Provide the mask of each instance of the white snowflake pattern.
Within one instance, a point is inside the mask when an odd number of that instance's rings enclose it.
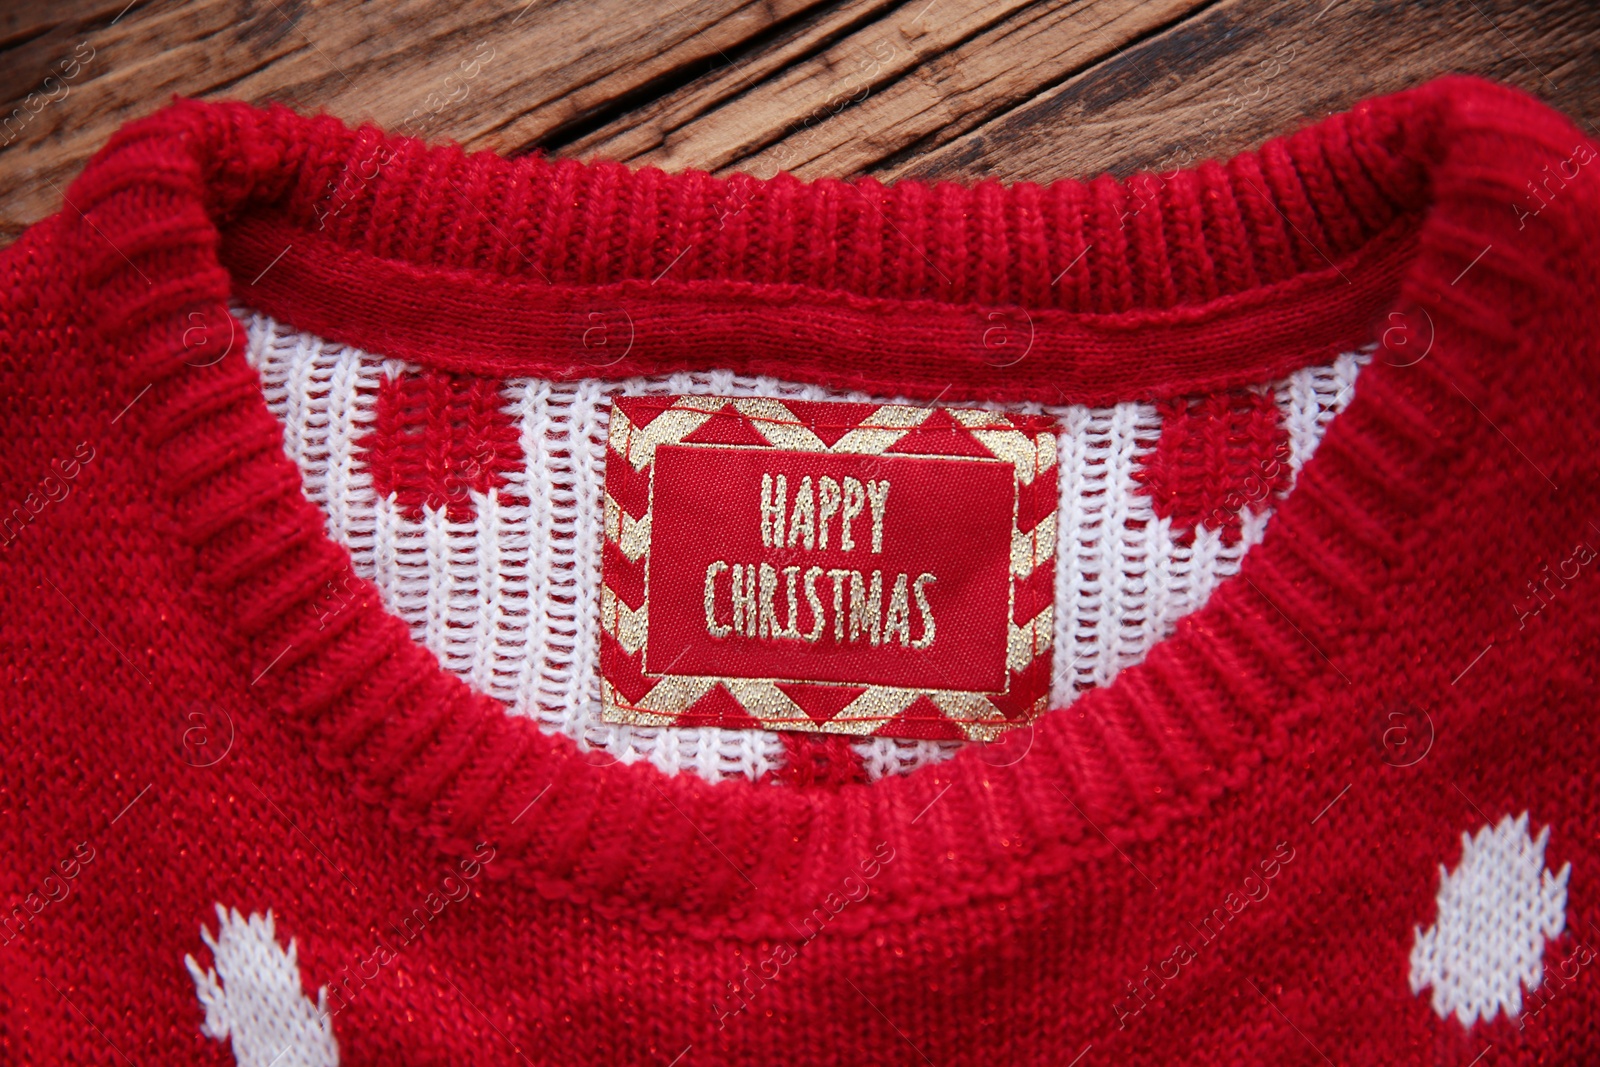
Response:
[[[1527,812],[1515,819],[1507,814],[1496,827],[1483,826],[1475,836],[1462,833],[1463,857],[1453,872],[1441,866],[1437,921],[1425,931],[1418,927],[1410,961],[1410,984],[1413,994],[1432,986],[1432,1006],[1442,1019],[1454,1013],[1463,1026],[1494,1019],[1502,1009],[1513,1019],[1521,1013],[1524,989],[1532,993],[1541,984],[1547,940],[1559,937],[1564,929],[1570,863],[1553,876],[1544,863],[1550,827],[1543,827],[1536,840],[1530,836]]]
[[[276,942],[273,914],[244,916],[217,904],[219,927],[215,938],[201,925],[201,937],[212,952],[214,968],[203,972],[193,956],[185,955],[185,963],[196,984],[197,995],[207,1015],[201,1032],[219,1041],[230,1039],[237,1067],[338,1067],[338,1051],[327,1006],[327,987],[320,988],[316,1004],[303,995],[295,941],[291,939],[286,952]]]

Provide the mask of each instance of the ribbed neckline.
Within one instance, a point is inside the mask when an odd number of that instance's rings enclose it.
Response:
[[[464,155],[277,109],[184,102],[121,131],[74,185],[61,227],[83,275],[102,359],[126,362],[130,391],[150,393],[126,418],[155,456],[154,481],[222,630],[239,650],[232,674],[242,700],[301,724],[306,747],[364,800],[447,851],[488,838],[502,850],[494,871],[552,897],[696,934],[780,937],[795,901],[815,903],[880,839],[899,855],[843,926],[912,916],[1065,871],[1108,841],[1150,837],[1246,780],[1255,763],[1292,749],[1291,723],[1361,672],[1342,658],[1363,629],[1361,602],[1443,499],[1439,478],[1471,393],[1515,334],[1508,311],[1537,304],[1541,265],[1517,257],[1506,197],[1521,181],[1507,166],[1568,148],[1560,120],[1525,96],[1483,83],[1454,78],[1366,104],[1229,162],[1155,179],[1012,187],[772,181]],[[1107,401],[1262,380],[1382,332],[1380,353],[1243,568],[1140,664],[1038,723],[1027,758],[1005,767],[976,747],[947,763],[866,786],[799,788],[664,775],[646,764],[603,766],[448,674],[367,587],[364,601],[319,630],[316,598],[349,558],[327,535],[237,344],[221,359],[233,296],[304,328],[380,352],[478,372],[614,377],[687,365],[803,373],[827,384],[925,394],[913,345],[897,345],[880,323],[924,330],[928,362],[975,396]],[[642,350],[603,370],[572,354],[571,322],[596,304],[658,313]],[[1039,358],[1016,365],[962,349],[1002,312],[1032,321]],[[1422,363],[1385,327],[1386,312],[1428,320],[1432,346]],[[344,194],[335,190],[377,150],[388,162]],[[720,222],[726,196],[745,206]]]

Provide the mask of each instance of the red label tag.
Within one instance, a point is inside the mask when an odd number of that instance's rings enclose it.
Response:
[[[1044,710],[1050,685],[1057,497],[1054,438],[1049,419],[977,410],[686,396],[616,399],[611,418],[601,612],[603,717],[611,721],[655,725],[816,730],[862,735],[988,739]]]

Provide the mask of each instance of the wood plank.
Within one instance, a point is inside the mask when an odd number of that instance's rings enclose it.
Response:
[[[691,163],[680,155],[669,159],[673,166],[706,166],[725,174],[738,169],[765,179],[783,169],[800,178],[861,173],[895,154],[968,130],[1060,80],[1203,5],[1202,0],[1101,0],[1095,3],[1033,3],[943,53],[935,53],[908,73],[856,102],[837,87],[831,98],[854,106],[816,109],[794,115],[782,140],[739,158],[709,158]],[[770,120],[763,111],[754,121],[765,126]],[[738,122],[738,115],[729,115],[722,125]],[[814,96],[827,96],[827,90],[812,89]],[[755,103],[741,99],[741,111]],[[657,162],[647,155],[637,162]]]
[[[671,112],[692,114],[692,121],[676,127],[654,122],[643,130],[655,144],[643,153],[622,146],[638,140],[632,115],[622,125],[621,136],[590,137],[568,148],[568,154],[593,155],[679,169],[720,169],[798,131],[835,122],[845,109],[912,70],[1029,5],[1029,0],[947,0],[924,4],[903,4],[822,51],[754,84],[731,104],[713,108],[711,102],[729,95],[723,85],[748,76],[737,68],[689,88]]]
[[[1047,180],[1109,171],[1121,175],[1140,169],[1164,171],[1206,158],[1225,158],[1376,94],[1398,91],[1450,72],[1476,73],[1520,86],[1578,118],[1592,137],[1600,137],[1600,69],[1593,60],[1600,48],[1600,6],[1585,0],[1561,0],[1531,8],[1501,0],[1442,5],[1346,3],[1289,5],[1263,0],[1226,0],[1021,106],[941,145],[889,158],[869,169],[879,178]]]
[[[499,105],[515,116],[475,136],[471,146],[492,148],[508,154],[525,149],[568,124],[673,73],[718,59],[726,60],[744,42],[790,20],[807,15],[824,6],[820,0],[696,0],[660,20],[655,14],[641,19],[638,6],[625,0],[560,4],[540,12],[548,17],[536,34],[524,34],[519,43],[519,62],[538,62],[541,77],[520,79]],[[552,51],[548,35],[564,40],[571,57],[552,64],[544,53]],[[558,10],[563,15],[558,23],[553,17]]]
[[[94,21],[111,21],[127,4],[128,0],[13,0],[0,8],[0,49],[15,49],[55,30],[79,26]],[[18,74],[9,64],[0,76]],[[32,69],[21,73],[31,76]]]
[[[541,145],[553,155],[629,161],[663,145],[669,135],[792,65],[800,64],[846,35],[876,20],[901,0],[845,0],[814,18],[782,32],[766,44],[751,49],[735,63],[727,64],[591,130],[566,138],[546,138]]]

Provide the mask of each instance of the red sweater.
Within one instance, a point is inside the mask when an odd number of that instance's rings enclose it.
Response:
[[[1171,174],[1038,187],[768,181],[466,154],[276,109],[183,102],[121,131],[69,189],[66,207],[0,254],[0,591],[0,906],[0,1045],[5,1063],[910,1063],[1590,1063],[1600,1050],[1596,967],[1600,642],[1600,341],[1596,149],[1562,117],[1512,90],[1453,78],[1358,107],[1230,161]],[[978,743],[903,776],[827,772],[845,741],[798,745],[771,779],[710,781],[643,762],[600,758],[451,673],[352,567],[290,456],[229,304],[449,380],[566,382],[721,369],[930,404],[1155,405],[1171,421],[1376,342],[1354,393],[1241,566],[1141,661],[1035,720],[1019,759]],[[626,350],[595,361],[584,333],[600,320],[628,323]],[[713,636],[727,632],[724,578],[712,567],[704,611]],[[1025,358],[992,358],[996,322],[1028,335]],[[606,634],[622,634],[615,551],[607,561]]]

